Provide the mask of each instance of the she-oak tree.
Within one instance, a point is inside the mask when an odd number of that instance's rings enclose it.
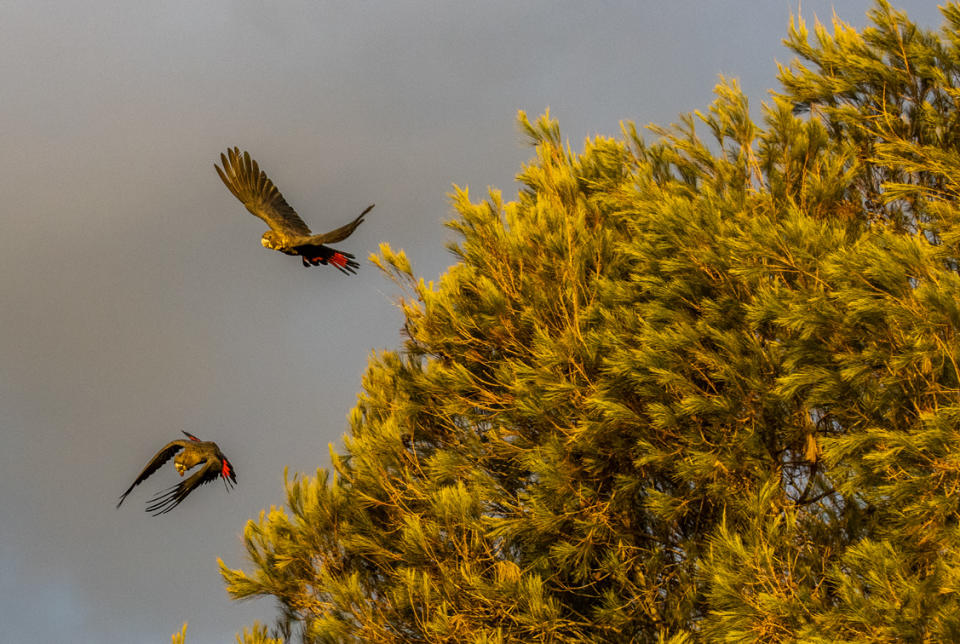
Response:
[[[835,19],[831,31],[794,21],[785,42],[800,58],[780,73],[782,88],[763,109],[763,125],[755,123],[735,82],[722,81],[710,111],[689,115],[648,143],[628,124],[621,139],[595,138],[578,154],[564,146],[554,120],[519,118],[537,153],[521,172],[519,199],[505,204],[497,192],[474,204],[464,188],[454,194],[457,263],[435,284],[415,279],[405,254],[383,247],[377,262],[404,289],[405,343],[401,350],[372,355],[343,451],[333,453],[333,471],[287,481],[287,509],[274,508],[245,527],[249,571],[220,566],[232,597],[274,596],[281,606],[281,630],[306,642],[469,642],[960,641],[960,12],[958,4],[945,5],[941,32],[922,30],[881,0],[870,13],[872,26],[859,32]],[[267,632],[258,626],[244,640],[263,640]]]

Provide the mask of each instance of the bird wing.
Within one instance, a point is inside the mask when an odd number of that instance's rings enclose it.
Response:
[[[220,155],[223,170],[215,164],[215,168],[221,179],[232,194],[240,200],[251,213],[265,221],[271,229],[282,235],[289,236],[311,235],[311,231],[295,211],[286,201],[278,189],[246,151],[242,153],[235,147]]]
[[[343,240],[350,236],[353,232],[363,221],[364,216],[373,209],[375,204],[371,204],[355,219],[349,223],[341,227],[326,233],[317,235],[310,236],[309,244],[312,245],[335,243]]]
[[[120,497],[117,507],[118,508],[133,489],[137,485],[144,481],[161,467],[186,445],[186,441],[182,440],[176,440],[169,443],[159,451],[155,455],[147,464],[135,480],[130,486]]]
[[[146,510],[156,516],[169,512],[182,502],[193,490],[201,485],[217,479],[223,470],[223,464],[220,459],[214,457],[205,460],[202,468],[182,482],[154,496],[148,503]]]

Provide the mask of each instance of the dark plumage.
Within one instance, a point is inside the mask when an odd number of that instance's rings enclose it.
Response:
[[[265,221],[271,229],[263,234],[261,242],[264,247],[288,254],[301,256],[304,266],[330,264],[345,273],[355,273],[359,265],[352,254],[331,248],[325,244],[340,242],[348,237],[363,222],[363,218],[375,205],[370,205],[355,219],[346,225],[324,234],[315,235],[286,201],[278,189],[246,151],[242,153],[235,147],[220,155],[223,169],[215,164],[216,171],[231,193],[238,198],[251,213]]]
[[[189,440],[178,439],[170,442],[154,456],[130,486],[120,497],[117,509],[135,487],[154,473],[175,455],[174,464],[181,478],[186,471],[202,463],[202,468],[180,483],[157,494],[148,501],[146,511],[157,515],[169,512],[188,496],[196,487],[222,477],[228,490],[236,481],[235,469],[219,448],[216,443],[201,440],[189,433],[184,431]]]

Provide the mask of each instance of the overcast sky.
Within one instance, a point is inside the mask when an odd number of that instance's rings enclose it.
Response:
[[[682,112],[708,107],[719,73],[739,78],[755,113],[775,83],[776,63],[794,58],[781,44],[795,0],[490,1],[476,2],[68,2],[0,0],[0,182],[3,223],[0,250],[0,636],[8,642],[165,642],[187,620],[189,643],[231,642],[243,626],[275,617],[272,601],[229,601],[215,563],[219,555],[234,567],[246,567],[240,535],[246,520],[283,501],[282,468],[309,474],[329,465],[329,443],[339,446],[370,351],[400,347],[397,291],[365,258],[382,242],[405,249],[418,275],[435,280],[454,259],[444,248],[451,184],[469,186],[475,201],[492,185],[515,197],[514,175],[531,155],[515,123],[518,108],[535,117],[548,107],[575,149],[590,135],[619,135],[619,121],[668,124]],[[308,224],[320,232],[349,221],[369,202],[378,205],[343,247],[364,261],[358,276],[348,277],[329,267],[303,269],[298,260],[260,247],[264,226],[227,192],[212,168],[220,152],[233,145],[249,150]],[[118,511],[113,505],[149,458],[183,429],[218,443],[234,464],[240,485],[228,495],[220,484],[202,487],[171,513],[154,519],[142,510],[150,494],[179,480],[170,464],[134,492]],[[925,26],[940,27],[941,17],[930,0],[894,2]],[[861,27],[869,1],[837,2],[839,17]],[[802,0],[803,16],[831,19],[831,2]]]

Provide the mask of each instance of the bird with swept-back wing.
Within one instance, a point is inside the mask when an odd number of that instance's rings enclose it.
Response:
[[[184,481],[157,494],[148,501],[146,511],[157,515],[168,512],[177,506],[195,489],[203,484],[222,478],[228,490],[236,483],[236,475],[234,467],[214,442],[201,440],[188,432],[184,431],[189,440],[180,439],[172,441],[155,454],[128,489],[122,494],[117,505],[117,509],[137,485],[147,479],[173,457],[175,467],[181,478],[188,470],[202,464],[201,468]]]
[[[242,152],[236,146],[221,155],[222,168],[215,164],[216,171],[230,192],[242,202],[249,212],[266,222],[270,229],[263,234],[261,242],[264,247],[290,255],[300,256],[304,266],[313,266],[331,264],[343,273],[355,273],[359,265],[352,254],[329,247],[327,244],[339,242],[349,237],[362,222],[364,217],[375,205],[370,205],[357,217],[347,224],[324,234],[313,234],[297,213],[286,201],[278,189],[246,151]]]

